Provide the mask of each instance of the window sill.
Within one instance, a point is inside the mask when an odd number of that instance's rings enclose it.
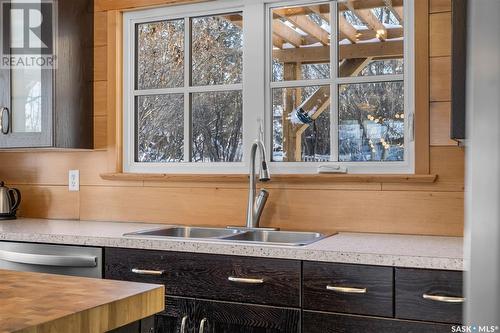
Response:
[[[407,174],[303,174],[299,175],[295,174],[273,174],[271,182],[278,183],[344,183],[348,182],[353,183],[434,183],[438,176],[434,174],[425,175]],[[189,182],[222,183],[226,182],[235,183],[247,182],[248,175],[244,174],[151,174],[129,173],[105,173],[100,175],[102,179],[112,181],[145,181],[168,182]]]

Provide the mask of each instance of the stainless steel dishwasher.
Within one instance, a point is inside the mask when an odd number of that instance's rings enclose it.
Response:
[[[55,274],[98,278],[102,278],[102,248],[55,245],[26,243],[8,242],[0,242],[0,269],[20,271],[39,272]]]

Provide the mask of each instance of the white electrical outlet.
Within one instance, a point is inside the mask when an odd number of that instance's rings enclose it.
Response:
[[[79,170],[70,170],[69,173],[69,191],[72,192],[78,192],[80,188],[80,177]]]

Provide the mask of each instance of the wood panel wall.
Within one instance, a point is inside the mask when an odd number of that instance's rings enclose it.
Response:
[[[107,181],[100,178],[101,173],[117,171],[121,144],[114,139],[120,130],[120,120],[115,111],[120,108],[120,93],[109,83],[119,79],[119,74],[113,65],[120,61],[119,28],[121,24],[119,10],[150,4],[170,3],[175,0],[96,0],[95,24],[94,115],[96,149],[92,151],[72,152],[43,151],[33,152],[0,152],[0,179],[22,190],[23,198],[20,215],[30,217],[152,222],[220,226],[245,224],[246,182],[202,182],[195,179],[172,183],[143,180],[125,181]],[[439,175],[436,183],[334,183],[324,184],[284,182],[266,184],[271,194],[262,222],[263,226],[273,226],[285,229],[316,230],[325,232],[342,231],[401,233],[456,236],[463,234],[464,206],[464,151],[448,138],[451,103],[451,0],[430,0],[429,8],[430,130],[429,168],[431,173]],[[81,173],[81,191],[69,193],[67,189],[69,169],[79,169]]]

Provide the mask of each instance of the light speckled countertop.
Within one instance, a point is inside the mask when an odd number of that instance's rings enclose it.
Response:
[[[155,239],[124,237],[124,233],[161,227],[166,225],[137,223],[82,221],[65,220],[27,219],[20,219],[12,221],[0,221],[0,240],[107,247],[119,247],[217,254],[263,257],[345,263],[436,269],[463,270],[463,237],[446,237],[353,233],[340,233],[309,245],[300,247],[248,244],[214,241],[167,239]]]

